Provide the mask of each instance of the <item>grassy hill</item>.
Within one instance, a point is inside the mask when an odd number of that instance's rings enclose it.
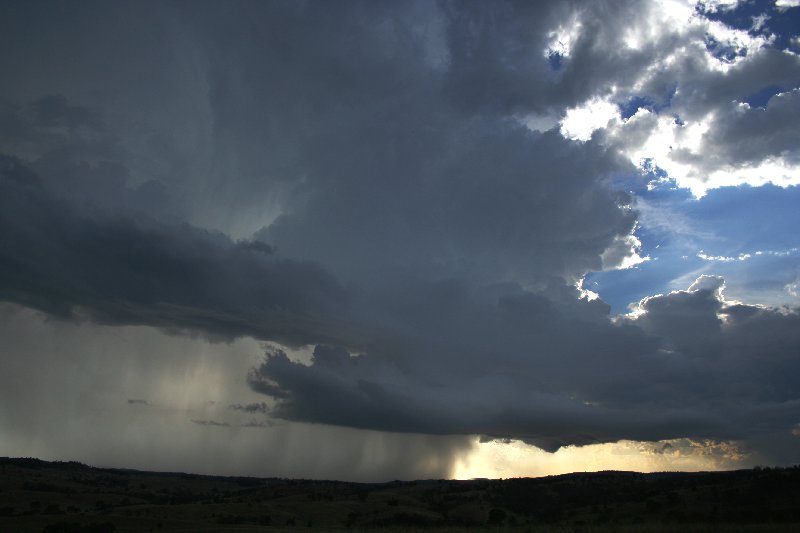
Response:
[[[709,473],[659,473],[607,472],[499,480],[433,480],[372,484],[326,481],[224,477],[98,468],[72,462],[47,462],[35,459],[0,458],[0,532],[52,532],[226,531],[371,530],[392,531],[427,530],[462,531],[494,529],[504,531],[800,531],[800,467]]]

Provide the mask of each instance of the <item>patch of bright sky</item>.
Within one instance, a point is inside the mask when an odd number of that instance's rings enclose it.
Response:
[[[674,187],[674,182],[665,179],[660,186],[648,189],[644,187],[635,192],[640,225],[636,232],[641,243],[640,254],[651,259],[630,269],[588,273],[582,287],[599,294],[612,308],[612,313],[624,313],[630,305],[649,295],[687,288],[700,275],[717,275],[726,278],[726,298],[747,302],[773,305],[800,304],[796,288],[800,277],[800,237],[795,230],[800,224],[800,186],[783,188],[772,185],[725,187],[709,191],[703,198],[694,198],[688,190]]]
[[[565,112],[559,126],[562,136],[580,142],[588,141],[600,128],[643,173],[639,180],[620,179],[616,185],[632,193],[640,218],[629,248],[630,259],[585,276],[581,288],[588,294],[598,294],[612,306],[612,313],[622,313],[645,296],[686,288],[700,275],[720,275],[726,279],[726,298],[769,305],[800,304],[797,287],[800,283],[800,240],[794,228],[800,227],[800,167],[780,155],[736,166],[722,163],[708,167],[708,136],[718,126],[714,110],[685,121],[670,111],[671,101],[679,87],[674,84],[660,102],[634,95],[615,103],[615,90],[607,97],[596,97]],[[666,1],[652,13],[671,14],[677,27],[704,26],[706,36],[707,68],[725,72],[749,53],[767,45],[784,50],[798,39],[800,9],[792,9],[798,2],[741,2],[720,0],[703,2],[687,13],[686,4]],[[766,109],[772,97],[792,88],[769,85],[747,96],[741,104],[743,111],[758,107]],[[654,36],[640,33],[657,29],[632,29],[624,41],[633,49]],[[551,35],[562,48],[552,44],[548,53],[569,54],[569,38],[558,32]],[[528,127],[542,131],[552,126],[552,117],[527,117]],[[618,246],[609,252],[616,257],[622,249]],[[654,74],[664,66],[655,65]]]
[[[792,228],[800,227],[800,191],[800,167],[780,156],[738,166],[720,164],[706,169],[696,163],[707,161],[708,135],[717,125],[714,110],[687,122],[670,112],[670,104],[679,87],[672,86],[660,103],[634,95],[621,102],[613,102],[614,91],[606,98],[597,97],[566,111],[559,124],[562,136],[580,142],[588,141],[596,131],[603,128],[610,139],[618,141],[623,153],[642,170],[645,182],[633,183],[622,178],[618,185],[633,193],[640,219],[629,249],[629,260],[584,277],[582,288],[589,294],[597,293],[612,306],[613,313],[621,313],[645,296],[688,287],[700,274],[725,276],[727,298],[770,305],[799,303],[797,288],[800,277],[800,242]],[[702,20],[686,12],[684,3],[664,2],[659,12],[671,13],[677,25],[702,24],[706,29],[707,68],[724,72],[751,51],[791,41],[800,24],[787,26],[788,12],[798,11],[763,2],[714,1],[701,3],[697,8]],[[747,96],[740,106],[766,108],[772,96],[792,88],[769,85]],[[552,117],[528,117],[525,121],[531,129],[544,130],[552,126]],[[633,48],[650,37],[631,30],[626,42]],[[549,53],[569,55],[568,39],[559,32],[562,49],[552,45]]]
[[[771,97],[783,92],[783,87],[775,85],[768,85],[753,93],[744,99],[744,102],[752,108],[759,108],[766,109],[768,103]]]
[[[455,479],[488,478],[533,477],[587,471],[617,470],[646,472],[665,471],[707,471],[746,468],[755,464],[755,458],[739,448],[734,442],[691,441],[686,439],[648,443],[631,441],[592,445],[581,447],[571,446],[563,448],[552,454],[518,441],[499,441],[477,442],[470,453],[461,458],[452,474]]]
[[[703,14],[709,19],[721,22],[730,27],[748,32],[752,35],[769,38],[774,35],[773,45],[780,49],[792,49],[797,50],[797,45],[792,42],[792,38],[797,36],[800,29],[800,0],[756,0],[748,2],[737,2],[733,9],[708,10]],[[757,24],[761,20],[765,21],[761,24]]]

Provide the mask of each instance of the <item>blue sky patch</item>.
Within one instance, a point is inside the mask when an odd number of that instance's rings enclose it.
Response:
[[[779,49],[796,49],[797,45],[792,42],[792,37],[796,37],[800,31],[800,8],[786,8],[780,9],[775,6],[774,0],[753,0],[746,2],[741,2],[736,9],[728,10],[721,9],[715,12],[708,12],[702,13],[709,19],[719,21],[731,27],[748,32],[752,35],[768,36],[774,33],[775,37],[774,46]],[[758,17],[767,16],[762,24],[757,24]]]
[[[776,85],[768,85],[746,97],[744,101],[752,107],[758,107],[766,109],[767,106],[770,99],[777,94],[783,92],[783,88]]]
[[[798,260],[800,256],[800,238],[796,230],[800,225],[800,186],[782,188],[771,184],[759,187],[744,186],[716,188],[700,199],[694,199],[688,190],[666,186],[635,191],[641,218],[636,233],[642,244],[641,256],[649,256],[650,260],[630,269],[589,273],[584,282],[585,288],[598,292],[615,313],[625,312],[629,305],[651,294],[686,288],[700,274],[724,276],[729,297],[768,304],[780,304],[798,300],[790,288],[798,280]]]

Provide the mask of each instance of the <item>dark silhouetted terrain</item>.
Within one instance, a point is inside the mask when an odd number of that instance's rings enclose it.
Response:
[[[663,473],[645,474],[626,472],[583,473],[530,479],[452,481],[436,480],[367,484],[347,482],[227,477],[96,468],[73,462],[48,462],[35,459],[0,458],[0,532],[73,532],[178,531],[284,531],[301,529],[406,531],[421,528],[454,531],[486,529],[538,531],[800,531],[800,467],[709,473]]]

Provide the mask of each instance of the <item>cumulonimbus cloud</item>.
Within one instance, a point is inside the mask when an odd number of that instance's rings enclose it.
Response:
[[[550,451],[567,444],[694,437],[737,439],[793,428],[800,417],[800,392],[790,377],[798,374],[798,312],[724,301],[719,280],[704,278],[686,290],[646,298],[629,317],[612,317],[602,299],[588,300],[575,286],[588,271],[619,267],[635,256],[635,212],[629,193],[612,186],[614,180],[638,176],[639,155],[698,182],[699,191],[719,169],[760,168],[772,161],[796,173],[797,147],[792,143],[800,72],[796,52],[771,48],[769,40],[726,31],[688,3],[665,15],[662,4],[473,3],[400,5],[353,2],[336,7],[314,2],[307,5],[255,3],[187,12],[178,3],[152,15],[127,6],[133,17],[156,17],[174,31],[163,36],[178,58],[196,58],[195,69],[174,69],[168,54],[152,54],[155,74],[203,104],[175,127],[172,145],[150,131],[136,137],[136,112],[112,108],[107,116],[54,94],[2,110],[0,185],[0,297],[59,317],[119,325],[140,324],[222,340],[247,336],[293,346],[316,345],[310,365],[275,350],[248,376],[252,388],[271,397],[270,415],[291,420],[400,432],[486,435],[527,440]],[[574,134],[555,126],[573,110],[589,109],[594,101],[605,115]],[[781,87],[765,109],[741,104],[750,94],[771,83]],[[744,50],[728,59],[707,36]],[[556,117],[551,128],[526,126],[529,117]],[[631,102],[647,103],[626,118],[612,116]],[[140,96],[158,110],[159,95],[144,91]],[[656,142],[674,133],[674,151]],[[667,14],[675,24],[651,24]],[[128,91],[125,78],[108,80]]]

